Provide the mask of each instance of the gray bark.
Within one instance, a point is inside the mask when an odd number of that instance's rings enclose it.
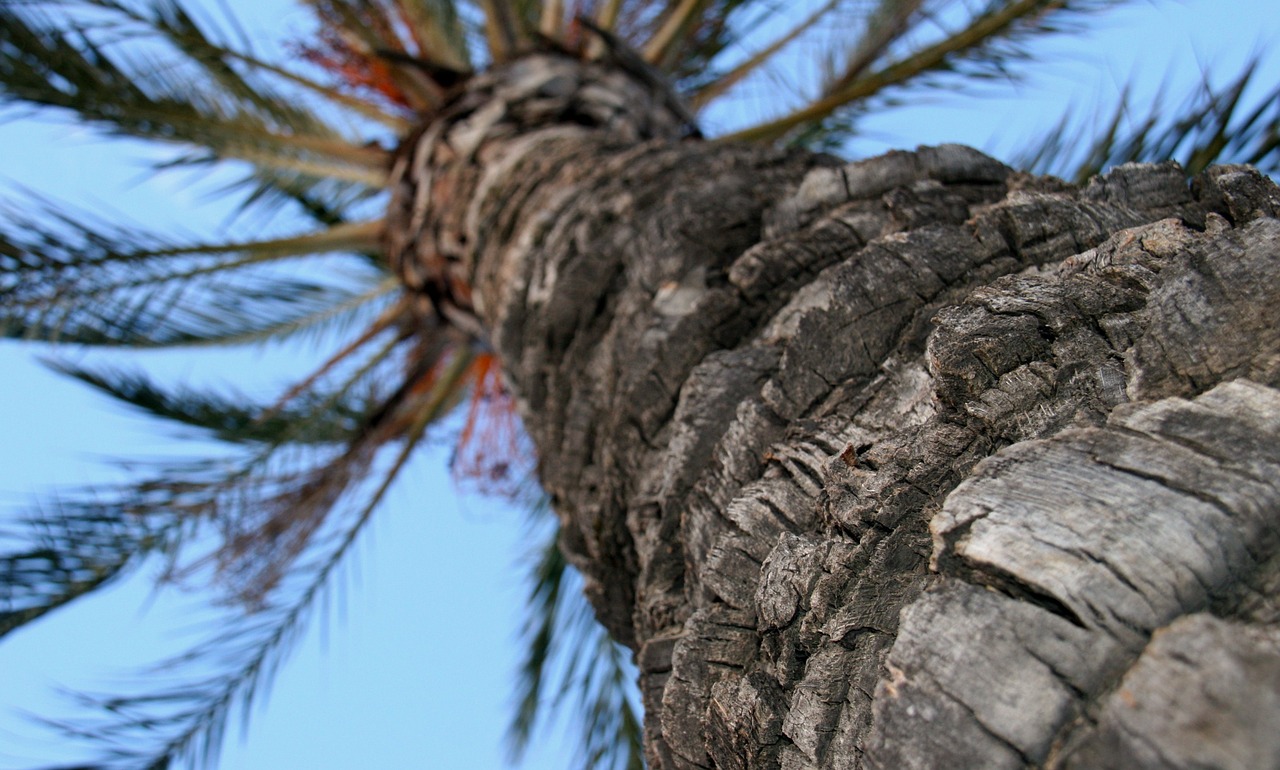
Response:
[[[1215,168],[1188,185],[1177,165],[1124,166],[1079,188],[1016,172],[970,149],[950,145],[845,164],[821,156],[680,140],[680,121],[639,85],[615,109],[581,96],[595,77],[553,59],[534,59],[522,88],[492,86],[427,132],[402,164],[396,249],[408,274],[421,265],[446,264],[476,290],[453,301],[478,318],[503,360],[539,454],[539,474],[561,520],[563,549],[583,573],[600,620],[636,652],[646,710],[646,745],[651,768],[1280,767],[1280,527],[1280,190],[1249,168]],[[593,117],[545,123],[527,117],[551,92],[572,93]]]

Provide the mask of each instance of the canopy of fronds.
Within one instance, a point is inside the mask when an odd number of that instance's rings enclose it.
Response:
[[[321,363],[275,397],[257,402],[241,393],[168,387],[122,360],[107,369],[52,361],[60,371],[137,408],[227,445],[216,458],[162,465],[132,485],[62,498],[10,534],[30,546],[0,557],[0,636],[108,583],[153,553],[166,556],[171,578],[212,580],[234,606],[251,611],[178,660],[216,665],[223,674],[143,697],[90,699],[105,708],[100,723],[62,726],[103,746],[105,767],[166,766],[171,761],[212,762],[230,712],[246,708],[411,453],[460,404],[455,471],[481,488],[525,496],[532,458],[484,335],[455,327],[429,301],[402,288],[379,251],[389,160],[402,140],[436,113],[471,74],[540,50],[622,63],[668,81],[695,119],[732,106],[789,61],[816,63],[814,81],[775,102],[776,109],[710,140],[790,143],[830,149],[856,135],[865,114],[893,109],[922,91],[1016,77],[1033,67],[1036,39],[1071,33],[1120,0],[835,0],[787,3],[768,0],[305,0],[315,19],[311,34],[285,42],[286,57],[260,55],[232,19],[201,16],[212,4],[164,0],[0,0],[0,102],[10,111],[59,115],[109,135],[152,140],[170,148],[162,167],[231,169],[243,208],[288,213],[298,232],[289,236],[202,244],[28,197],[0,216],[0,333],[80,349],[259,345],[297,339],[328,347]],[[592,625],[552,543],[536,570],[527,630],[530,644],[512,736],[518,751],[539,721],[539,704],[573,695],[583,718],[584,760],[592,766],[640,767],[638,717],[627,694],[621,654]],[[1191,172],[1224,160],[1280,167],[1280,90],[1243,107],[1242,94],[1255,80],[1250,68],[1224,89],[1201,88],[1174,114],[1123,103],[1092,133],[1066,122],[1025,155],[1027,165],[1072,176],[1133,159],[1180,159]],[[594,648],[591,667],[572,662],[572,649]]]

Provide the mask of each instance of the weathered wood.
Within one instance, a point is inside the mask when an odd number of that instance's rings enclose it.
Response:
[[[1215,604],[1222,611],[1234,585],[1257,569],[1260,555],[1275,553],[1280,505],[1280,391],[1236,380],[1190,401],[1170,399],[1116,412],[1105,427],[1065,431],[1049,439],[1018,443],[981,462],[933,520],[935,568],[956,578],[908,608],[888,662],[890,678],[878,693],[870,765],[890,768],[932,767],[940,750],[1002,754],[1013,767],[1046,762],[1053,741],[1131,665],[1157,630]],[[934,736],[928,748],[900,739],[914,731]],[[956,704],[942,717],[928,712],[941,702]],[[1233,732],[1232,714],[1225,712],[1224,731]]]
[[[1280,657],[1280,633],[1274,626],[1257,627],[1200,613],[1183,617],[1156,633],[1142,656],[1123,679],[1118,689],[1105,699],[1097,724],[1080,730],[1064,753],[1065,759],[1050,766],[1082,770],[1142,770],[1160,768],[1222,768],[1226,770],[1254,770],[1280,766]]]
[[[581,569],[601,621],[637,652],[652,768],[1083,767],[1116,745],[1146,763],[1145,740],[1165,740],[1176,701],[1160,690],[1159,672],[1224,632],[1178,621],[1207,612],[1254,631],[1193,667],[1204,689],[1218,671],[1272,676],[1269,624],[1279,620],[1280,434],[1280,190],[1244,168],[1212,169],[1189,186],[1177,165],[1124,166],[1080,188],[1017,173],[966,147],[929,148],[843,165],[823,157],[676,140],[678,115],[616,131],[597,125],[541,125],[498,116],[483,122],[480,96],[455,121],[427,131],[398,198],[406,221],[413,218],[416,187],[431,179],[431,195],[471,204],[426,211],[404,247],[408,263],[443,257],[472,279],[475,306],[517,392],[570,560]],[[1271,757],[1252,715],[1267,704],[1259,684],[1223,714],[1221,754],[1168,738],[1172,757]],[[1133,692],[1153,693],[1149,710],[1127,712],[1124,675]],[[525,79],[520,100],[549,88]]]

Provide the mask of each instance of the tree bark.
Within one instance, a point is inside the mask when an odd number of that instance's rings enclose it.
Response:
[[[525,61],[524,86],[494,85],[429,129],[404,153],[391,243],[406,274],[454,271],[472,291],[447,299],[477,317],[501,357],[539,455],[539,473],[562,524],[562,548],[584,575],[600,621],[637,653],[650,768],[1280,767],[1280,389],[1280,189],[1247,167],[1216,167],[1188,184],[1177,164],[1123,166],[1081,187],[1016,172],[971,149],[947,145],[846,164],[825,156],[681,139],[681,120],[643,83],[612,109],[583,94],[598,75],[550,57]],[[539,99],[568,115],[570,120],[532,120]]]

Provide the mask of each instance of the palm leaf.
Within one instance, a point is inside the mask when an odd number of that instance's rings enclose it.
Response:
[[[304,127],[314,133],[329,135],[334,134],[315,113],[301,108],[282,93],[270,90],[262,83],[254,82],[232,64],[253,64],[259,69],[264,67],[250,54],[237,51],[213,39],[177,0],[154,0],[145,11],[111,0],[79,0],[91,6],[111,12],[138,23],[175,48],[207,78],[209,83],[250,110],[279,125],[296,129]],[[282,73],[280,68],[271,68],[273,72]]]
[[[330,85],[326,85],[312,78],[280,66],[241,52],[228,50],[226,56],[256,69],[276,76],[286,82],[318,95],[328,102],[350,110],[363,117],[371,119],[386,126],[394,131],[396,135],[406,134],[413,126],[408,120],[392,113],[374,101],[350,94]]]
[[[1014,162],[1038,173],[1056,174],[1080,183],[1110,167],[1124,163],[1177,160],[1191,177],[1198,174],[1209,165],[1217,163],[1243,163],[1255,165],[1265,173],[1280,174],[1280,85],[1270,85],[1270,90],[1246,99],[1246,92],[1269,86],[1258,83],[1259,62],[1255,58],[1245,63],[1240,73],[1219,88],[1206,78],[1180,98],[1168,94],[1168,85],[1145,106],[1132,103],[1132,87],[1124,89],[1110,113],[1072,120],[1078,112],[1068,111],[1055,127],[1033,143]],[[1256,106],[1245,112],[1243,104],[1256,102]]]
[[[278,335],[330,318],[336,311],[352,310],[385,294],[391,288],[378,273],[366,269],[350,274],[352,288],[297,278],[279,268],[279,261],[333,251],[341,252],[376,247],[377,222],[341,225],[313,234],[261,241],[224,244],[177,244],[148,232],[88,217],[60,213],[47,202],[42,216],[7,207],[7,222],[0,231],[0,334],[9,337],[89,344],[146,347],[218,342],[223,344]]]
[[[118,5],[100,0],[67,4],[59,24],[33,6],[0,6],[0,103],[59,108],[111,133],[202,146],[219,158],[238,158],[261,164],[309,172],[375,186],[383,183],[386,155],[380,150],[355,145],[324,124],[318,117],[254,87],[209,52],[210,46],[190,32],[195,24],[175,9],[170,16],[157,15],[152,26],[188,55],[175,61],[131,47],[129,57],[108,54],[102,26],[94,29],[74,18],[76,7],[89,7],[116,13],[111,18],[122,24],[133,21]],[[117,35],[124,34],[111,25],[105,26]]]
[[[369,88],[416,112],[429,112],[439,106],[444,91],[427,73],[435,70],[466,71],[470,69],[466,25],[455,3],[425,0],[306,0],[321,20],[320,45],[311,47],[310,54],[329,69],[344,72],[350,86]]]
[[[147,25],[201,67],[210,80],[230,95],[270,118],[276,124],[287,127],[296,135],[300,125],[321,136],[337,136],[336,132],[312,110],[301,108],[290,95],[268,88],[264,83],[252,80],[233,65],[240,65],[253,74],[264,73],[322,98],[327,107],[336,105],[396,130],[391,139],[408,132],[413,125],[401,115],[394,114],[375,101],[361,98],[324,84],[302,74],[263,60],[246,51],[238,50],[209,37],[191,15],[175,0],[153,0],[157,3],[148,14],[134,12],[125,7],[120,11]],[[109,0],[80,0],[117,8],[118,4]],[[381,28],[393,26],[389,20],[384,19]]]
[[[525,652],[516,684],[517,709],[507,731],[507,745],[513,759],[520,760],[535,734],[566,699],[571,698],[582,721],[569,729],[577,735],[583,770],[643,770],[642,731],[634,686],[636,675],[629,651],[614,642],[597,621],[583,593],[580,579],[566,562],[552,530],[528,576],[530,588],[523,634]],[[550,511],[544,497],[533,507],[532,523],[541,525],[539,513]]]
[[[108,396],[138,409],[156,418],[197,430],[207,437],[233,445],[258,444],[339,445],[350,441],[359,431],[374,406],[367,399],[354,397],[350,394],[340,397],[315,389],[306,391],[303,397],[283,406],[268,404],[255,405],[246,395],[233,391],[219,394],[186,387],[165,387],[140,370],[127,371],[116,368],[91,368],[58,361],[45,361],[52,369],[86,384]]]
[[[1024,44],[1034,37],[1069,32],[1082,17],[1111,8],[1127,0],[1002,0],[984,5],[985,9],[968,17],[958,29],[936,28],[931,15],[914,13],[918,4],[910,0],[878,3],[877,12],[866,19],[864,36],[849,48],[845,66],[831,76],[819,94],[808,103],[783,116],[753,125],[721,138],[727,141],[776,141],[793,132],[809,131],[811,135],[827,139],[850,136],[851,123],[838,121],[825,130],[821,126],[838,111],[853,108],[867,110],[873,97],[891,106],[884,98],[891,90],[961,84],[996,77],[1017,77],[1013,63],[1030,59]],[[926,40],[901,51],[900,43],[919,39]]]
[[[716,74],[705,82],[690,89],[689,94],[689,101],[692,107],[699,110],[720,97],[732,88],[756,72],[775,57],[782,50],[818,25],[821,20],[839,6],[841,0],[829,0],[787,31],[728,71],[722,74]]]
[[[170,683],[132,696],[81,696],[81,702],[102,714],[96,722],[50,723],[70,737],[92,741],[104,754],[95,766],[105,768],[168,767],[177,761],[212,766],[225,737],[228,720],[237,713],[245,717],[287,658],[310,614],[325,596],[328,584],[369,520],[385,488],[385,482],[366,506],[349,511],[344,525],[325,537],[316,537],[312,557],[292,570],[290,585],[280,592],[286,597],[265,602],[250,615],[230,614],[219,626],[220,630],[187,652],[160,664],[145,676],[152,689],[157,681]],[[211,670],[216,673],[195,678],[181,672]],[[403,447],[398,458],[406,457],[412,443]],[[385,478],[393,477],[400,467],[394,464]]]
[[[409,27],[416,36],[419,50],[423,57],[440,65],[457,70],[469,70],[472,66],[471,54],[468,47],[465,27],[461,19],[459,4],[446,0],[402,0],[396,5],[409,23]]]
[[[416,395],[406,428],[397,431],[391,423],[365,424],[337,459],[320,454],[306,467],[288,460],[264,471],[260,456],[251,456],[247,463],[207,462],[169,468],[151,481],[130,487],[110,508],[119,515],[145,516],[163,511],[177,512],[187,520],[207,521],[223,529],[224,548],[176,574],[211,568],[257,611],[232,622],[193,649],[162,664],[152,675],[213,667],[216,674],[137,695],[82,698],[103,716],[92,723],[52,723],[70,736],[90,740],[105,751],[100,767],[168,767],[174,761],[215,762],[231,714],[246,714],[284,660],[298,631],[428,428],[446,413],[469,368],[471,357],[461,353],[444,362],[426,388],[410,390]],[[378,463],[378,457],[394,443],[398,444],[387,463]],[[361,492],[365,480],[378,480]]]
[[[674,53],[679,50],[679,44],[690,38],[692,30],[699,17],[709,4],[709,0],[679,0],[665,16],[664,21],[647,42],[643,50],[644,59],[651,64],[660,66],[665,62],[670,62],[675,58]]]
[[[484,29],[489,52],[495,62],[503,62],[512,58],[525,38],[523,26],[510,0],[477,0],[484,13]]]
[[[18,550],[0,554],[0,637],[110,583],[133,567],[163,539],[164,526],[155,521],[139,519],[120,510],[89,500],[59,505],[50,510],[15,522],[17,529],[0,533],[0,540],[8,539],[22,543]]]
[[[239,199],[234,213],[236,217],[255,216],[251,223],[265,225],[275,215],[286,208],[310,221],[328,228],[381,214],[382,192],[363,185],[272,167],[253,167],[244,175],[213,190],[213,196],[237,195]],[[379,270],[386,270],[386,264],[374,242],[370,241],[353,245],[351,250],[359,253],[365,262]],[[157,164],[157,171],[173,167],[209,165],[218,161],[216,157],[206,153],[176,158],[165,164]]]

